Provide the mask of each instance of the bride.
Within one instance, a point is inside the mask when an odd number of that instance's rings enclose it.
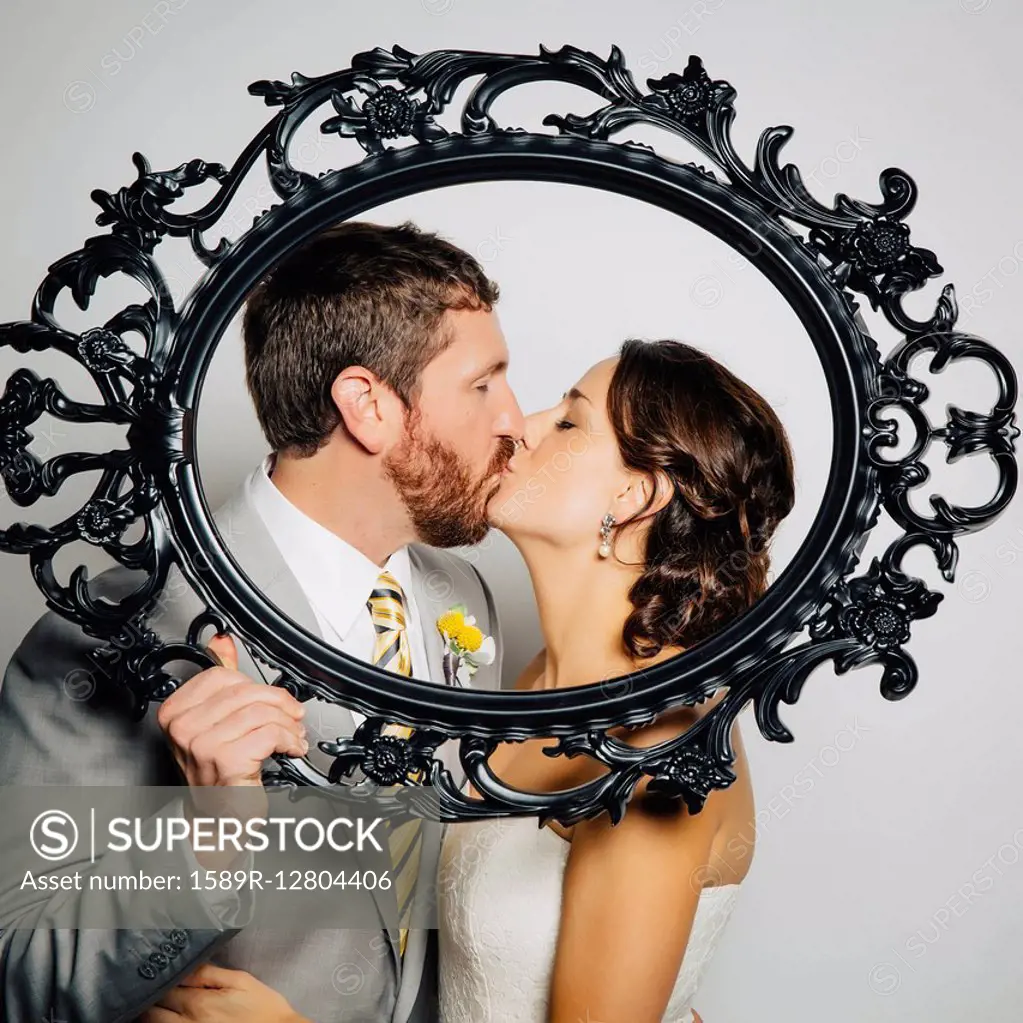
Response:
[[[531,574],[545,646],[516,681],[518,690],[561,689],[619,676],[677,655],[741,615],[767,589],[768,539],[794,503],[793,465],[784,428],[764,399],[717,362],[684,343],[627,341],[617,356],[594,365],[557,406],[528,418],[525,440],[490,506],[491,519],[517,546]],[[691,816],[680,801],[667,810],[640,781],[623,820],[613,827],[605,815],[567,828],[526,817],[463,823],[446,827],[439,872],[439,993],[441,1023],[700,1023],[691,1001],[751,863],[754,807],[750,775],[738,729],[733,730],[735,782],[710,794],[702,811]],[[549,791],[575,787],[607,771],[589,758],[545,757],[551,739],[500,744],[489,764],[503,781],[517,788]],[[611,733],[643,747],[677,736],[721,701],[724,689],[699,707],[668,712],[650,724]]]

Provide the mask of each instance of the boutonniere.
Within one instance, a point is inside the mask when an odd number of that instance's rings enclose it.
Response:
[[[475,617],[466,614],[467,608],[463,603],[452,607],[437,619],[437,627],[444,641],[443,669],[447,683],[466,686],[480,666],[492,664],[496,654],[495,639],[491,636],[487,636],[477,627]]]

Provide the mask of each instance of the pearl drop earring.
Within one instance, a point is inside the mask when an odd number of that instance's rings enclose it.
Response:
[[[607,558],[611,552],[610,538],[611,528],[615,523],[616,519],[610,512],[603,517],[600,531],[601,539],[601,543],[598,549],[598,555],[602,558]]]

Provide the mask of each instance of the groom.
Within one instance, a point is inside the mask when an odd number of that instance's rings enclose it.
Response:
[[[444,683],[437,619],[451,604],[464,603],[497,642],[495,659],[477,672],[473,685],[500,686],[500,638],[491,593],[472,565],[441,548],[476,543],[487,533],[487,507],[523,429],[522,415],[506,379],[508,351],[492,308],[499,292],[470,254],[410,224],[390,228],[352,221],[323,232],[275,268],[249,297],[243,323],[247,384],[271,453],[214,516],[219,532],[244,571],[283,612],[331,645],[390,671]],[[10,1023],[50,1018],[96,1023],[203,1020],[215,994],[217,1019],[272,1023],[390,1020],[394,1023],[425,1023],[435,1017],[437,932],[403,927],[375,932],[322,930],[287,935],[235,927],[238,896],[195,894],[212,923],[210,930],[27,930],[46,904],[31,905],[15,919],[0,919],[0,1002]],[[117,695],[101,684],[86,702],[67,698],[67,679],[88,668],[98,642],[50,611],[38,621],[13,656],[0,689],[0,775],[7,784],[148,785],[258,784],[259,771],[271,753],[306,754],[313,767],[325,771],[330,762],[316,742],[350,734],[362,717],[339,706],[312,699],[300,721],[296,701],[280,688],[269,691],[247,650],[220,636],[211,645],[223,667],[184,674],[182,687],[135,725]],[[149,624],[165,639],[180,640],[203,605],[174,569]],[[408,841],[397,876],[399,887],[435,873],[440,827],[425,824]],[[95,592],[117,599],[139,585],[138,575],[118,566],[95,579]]]

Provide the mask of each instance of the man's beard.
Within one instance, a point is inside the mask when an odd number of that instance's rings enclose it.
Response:
[[[453,449],[435,437],[420,436],[418,412],[414,411],[409,416],[407,437],[401,448],[384,462],[384,467],[408,512],[421,543],[441,548],[476,544],[484,538],[489,528],[487,510],[490,500],[501,486],[499,475],[514,454],[516,444],[508,437],[501,438],[497,449],[483,477],[476,478],[467,464]]]

